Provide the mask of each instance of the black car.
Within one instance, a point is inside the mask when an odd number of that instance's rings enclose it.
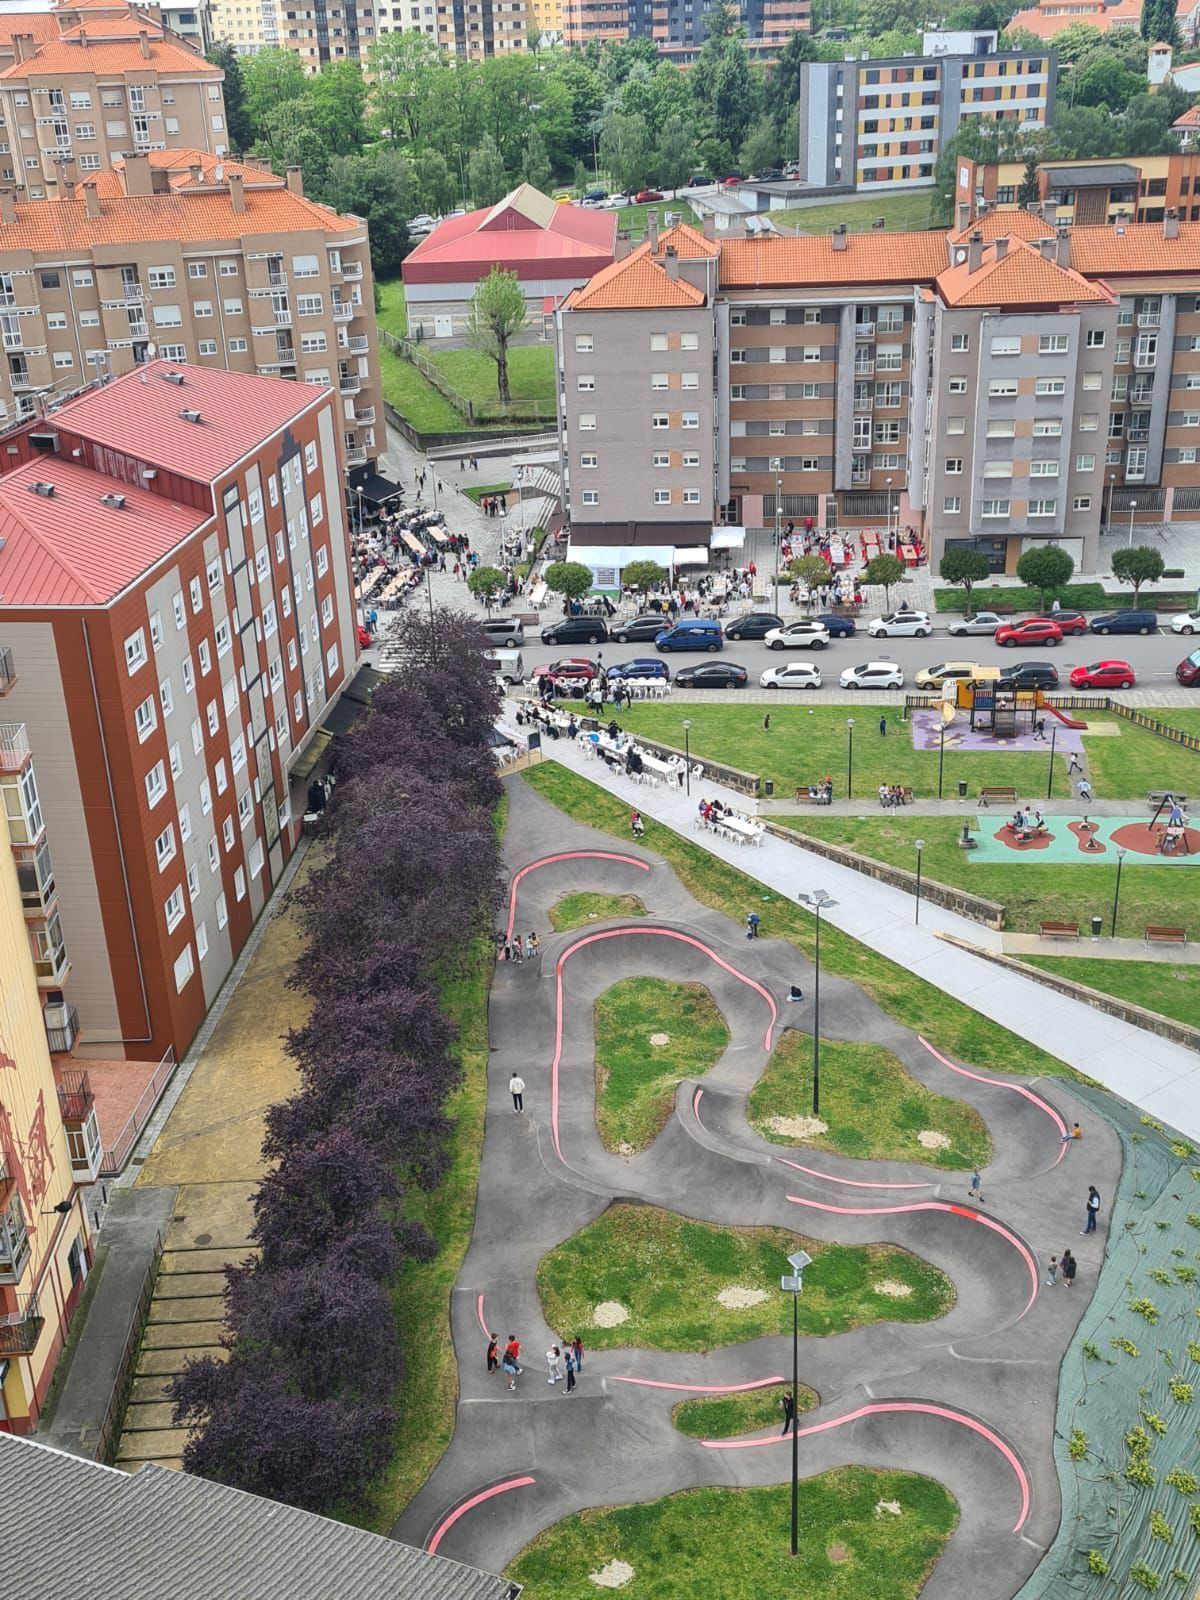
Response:
[[[775,614],[755,612],[740,616],[726,624],[724,631],[726,639],[735,641],[742,640],[760,640],[765,638],[767,631],[784,626],[782,619]]]
[[[714,662],[685,667],[676,673],[675,684],[681,688],[709,688],[714,689],[744,687],[748,679],[747,669],[740,665],[727,662]]]
[[[698,173],[693,175],[688,179],[687,187],[692,188],[713,186],[714,180],[705,174]]]
[[[1019,690],[1043,689],[1057,688],[1059,681],[1059,675],[1054,665],[1048,662],[1027,661],[1017,663],[1010,667],[1005,667],[1000,674],[1000,682],[1004,684],[1014,684]]]
[[[833,614],[821,614],[812,619],[817,622],[823,624],[832,638],[853,637],[857,632],[855,619]]]
[[[758,176],[758,181],[763,182],[783,181],[785,175],[782,169],[774,168],[766,171]]]
[[[638,615],[631,619],[614,625],[610,635],[614,641],[622,643],[655,640],[658,634],[670,626],[670,615],[664,612],[647,612]]]
[[[1126,610],[1111,614],[1094,618],[1091,624],[1092,631],[1097,634],[1124,633],[1135,633],[1144,635],[1157,632],[1158,626],[1157,612],[1151,610]]]
[[[609,636],[607,625],[603,618],[587,616],[565,617],[541,630],[541,642],[551,645],[577,644],[582,643],[594,644],[607,640]]]

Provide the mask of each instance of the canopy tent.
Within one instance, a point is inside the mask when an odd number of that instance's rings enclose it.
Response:
[[[707,566],[709,559],[709,550],[701,545],[692,547],[676,547],[672,553],[672,565],[676,568],[702,566]]]
[[[369,468],[363,467],[354,469],[349,475],[348,482],[352,496],[359,497],[368,504],[378,507],[392,499],[403,494],[403,487]]]
[[[720,526],[713,529],[710,545],[711,550],[742,549],[745,543],[746,530],[744,526]]]

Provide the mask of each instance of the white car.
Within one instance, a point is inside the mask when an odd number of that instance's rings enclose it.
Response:
[[[928,637],[932,630],[932,626],[926,613],[918,611],[904,610],[890,613],[871,621],[867,630],[869,636],[878,638],[897,637]]]
[[[430,232],[438,225],[432,215],[422,214],[408,220],[407,227],[410,234],[425,233]]]
[[[876,660],[843,670],[839,680],[841,688],[903,688],[905,674],[897,662],[884,660]]]
[[[1176,615],[1173,619],[1171,624],[1173,632],[1186,635],[1191,635],[1196,632],[1200,632],[1200,610]]]
[[[764,641],[771,651],[781,651],[788,647],[811,648],[815,650],[825,649],[831,638],[828,629],[821,623],[808,620],[797,620],[783,627],[769,630]]]
[[[948,632],[954,636],[981,635],[993,636],[997,628],[1003,625],[1006,619],[991,611],[979,611],[971,619],[959,618],[948,623]]]
[[[808,662],[789,662],[784,665],[767,669],[760,675],[760,686],[764,688],[786,688],[819,689],[822,685],[822,675],[820,670],[815,664]]]

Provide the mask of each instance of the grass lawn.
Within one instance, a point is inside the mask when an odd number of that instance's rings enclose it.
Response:
[[[1159,720],[1185,733],[1200,737],[1200,710],[1195,711],[1171,707],[1163,707],[1160,713],[1146,707],[1146,715],[1157,716]]]
[[[882,1321],[927,1322],[945,1313],[954,1301],[954,1287],[942,1273],[910,1252],[886,1245],[854,1246],[817,1242],[779,1228],[738,1229],[698,1223],[654,1207],[615,1203],[592,1223],[544,1257],[538,1266],[538,1287],[547,1323],[568,1338],[578,1331],[587,1345],[600,1350],[633,1346],[678,1351],[702,1351],[791,1330],[791,1298],[778,1292],[781,1263],[800,1246],[813,1256],[799,1305],[800,1331],[815,1337]],[[608,1302],[627,1309],[627,1319],[613,1326],[598,1325],[595,1310]],[[755,1304],[727,1306],[717,1298],[721,1292],[738,1289],[763,1295]]]
[[[648,1148],[670,1115],[676,1085],[682,1077],[703,1074],[719,1059],[730,1042],[727,1026],[709,991],[702,984],[678,983],[651,977],[632,977],[616,983],[595,1004],[596,1122],[605,1149],[627,1155]]]
[[[848,1467],[799,1482],[799,1556],[788,1554],[790,1487],[692,1489],[647,1504],[584,1511],[544,1531],[510,1566],[506,1576],[525,1585],[524,1600],[593,1600],[604,1591],[590,1577],[615,1561],[626,1562],[636,1575],[619,1591],[634,1600],[784,1600],[914,1600],[957,1522],[957,1503],[939,1483],[913,1474]],[[880,1501],[899,1504],[901,1515],[875,1513]]]
[[[493,403],[497,401],[496,364],[481,351],[470,349],[440,349],[427,345],[424,353],[465,398],[476,403]],[[509,351],[509,382],[514,405],[522,402],[542,402],[552,417],[554,413],[554,360],[552,346],[543,344],[514,346]]]
[[[407,336],[408,324],[403,279],[399,277],[388,281],[376,281],[378,300],[377,322],[380,327],[399,337]]]
[[[980,1068],[1031,1075],[1075,1075],[1065,1063],[956,1000],[826,922],[822,938],[823,969],[856,981],[886,1012],[908,1026],[919,1029],[937,1048]],[[810,957],[813,949],[813,917],[791,901],[766,894],[763,885],[672,830],[646,819],[646,844],[670,864],[686,888],[699,902],[724,913],[741,925],[751,905],[761,910],[763,936],[786,938]],[[623,839],[628,837],[628,808],[622,801],[550,760],[525,772],[524,780],[552,803],[579,821]]]
[[[860,817],[818,815],[780,816],[775,821],[817,838],[834,841],[880,861],[912,870],[915,862],[914,839],[924,838],[923,871],[928,878],[967,890],[1005,905],[1005,927],[1011,931],[1036,933],[1042,919],[1078,922],[1082,927],[1093,914],[1104,916],[1107,933],[1115,885],[1115,857],[1112,866],[1036,864],[1036,857],[1014,857],[1013,863],[973,863],[958,845],[959,817],[910,817],[893,811]],[[1129,866],[1122,872],[1117,935],[1141,938],[1147,924],[1172,925],[1180,920],[1180,892],[1195,901],[1200,872],[1171,866]],[[984,815],[998,826],[1004,817],[994,808]],[[1092,747],[1120,742],[1098,739]],[[963,814],[978,820],[973,807]]]
[[[827,1132],[797,1137],[797,1131],[775,1121],[805,1116],[812,1098],[812,1035],[788,1028],[781,1036],[764,1073],[749,1096],[748,1117],[757,1130],[770,1141],[791,1146],[802,1144],[858,1158],[920,1162],[943,1169],[960,1170],[988,1163],[992,1150],[983,1120],[972,1107],[928,1090],[908,1073],[903,1064],[884,1047],[866,1042],[821,1041],[821,1120],[828,1124]],[[949,1143],[931,1149],[918,1141],[921,1132],[941,1134]]]
[[[807,233],[828,232],[833,226],[844,223],[850,232],[870,230],[876,218],[884,217],[889,232],[916,231],[931,228],[932,190],[875,197],[859,201],[842,202],[770,212],[772,219]]]
[[[646,916],[646,909],[640,897],[630,894],[613,895],[607,894],[581,892],[565,896],[551,907],[549,915],[552,928],[557,932],[587,925],[590,921]]]
[[[1200,1029],[1200,966],[1157,962],[1089,959],[1085,957],[1058,957],[1022,956],[1023,961],[1115,997],[1126,1000]]]
[[[644,237],[646,229],[646,214],[653,209],[658,212],[660,230],[665,231],[665,216],[668,211],[679,214],[683,222],[696,227],[701,227],[701,221],[686,200],[666,200],[642,205],[632,205],[621,208],[618,214],[618,231],[630,232],[636,244]]]
[[[1174,789],[1200,800],[1200,753],[1178,745],[1112,715],[1085,713],[1088,723],[1112,723],[1120,730],[1117,735],[1085,738],[1085,747],[1094,793],[1098,798],[1135,798],[1143,800],[1150,789]],[[1175,726],[1173,709],[1163,708],[1162,720]]]
[[[903,784],[912,788],[915,796],[937,797],[938,751],[914,751],[908,724],[899,720],[900,707],[805,705],[783,701],[771,710],[771,729],[763,730],[763,706],[635,704],[621,713],[622,728],[683,748],[683,713],[691,718],[690,747],[693,753],[774,779],[777,795],[791,795],[796,787],[833,775],[835,799],[846,797],[849,736],[846,719],[854,718],[853,793],[864,798],[875,795],[880,784]],[[944,793],[954,795],[958,778],[967,778],[972,796],[985,785],[1014,785],[1021,791],[1044,795],[1049,758],[1041,753],[963,753],[947,750],[944,771]],[[1065,758],[1056,764],[1055,793],[1065,798],[1069,795]],[[879,735],[879,718],[886,708],[888,735]],[[1106,793],[1096,782],[1095,792],[1100,798]]]
[[[512,487],[511,483],[504,482],[479,486],[465,487],[461,491],[478,505],[485,496],[504,494],[510,491]]]
[[[723,1439],[761,1431],[770,1428],[782,1429],[781,1396],[792,1387],[787,1382],[727,1395],[712,1395],[682,1402],[673,1408],[672,1421],[676,1428],[689,1437]],[[801,1413],[811,1410],[819,1398],[814,1391],[804,1384],[799,1385],[798,1408]]]
[[[382,385],[385,397],[413,427],[423,432],[458,432],[468,427],[464,417],[413,365],[381,345],[379,351]]]

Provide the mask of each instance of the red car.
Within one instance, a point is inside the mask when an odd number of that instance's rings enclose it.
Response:
[[[1035,621],[1045,621],[1054,623],[1059,627],[1064,636],[1080,636],[1088,631],[1088,624],[1086,616],[1082,612],[1062,610],[1058,613],[1044,618],[1034,618],[1028,620]]]
[[[646,188],[637,192],[635,196],[635,203],[642,204],[662,201],[664,197],[663,193],[650,188]]]
[[[1126,689],[1133,687],[1136,680],[1134,671],[1129,663],[1121,660],[1105,660],[1086,666],[1075,667],[1070,674],[1070,683],[1073,688]]]
[[[585,658],[564,658],[552,663],[540,665],[534,668],[532,675],[534,679],[548,677],[557,682],[584,683],[598,676],[601,670],[599,664]]]
[[[1003,624],[995,630],[994,639],[997,644],[1010,647],[1020,644],[1054,646],[1060,644],[1064,634],[1058,624],[1048,619],[1033,618],[1010,624]]]

